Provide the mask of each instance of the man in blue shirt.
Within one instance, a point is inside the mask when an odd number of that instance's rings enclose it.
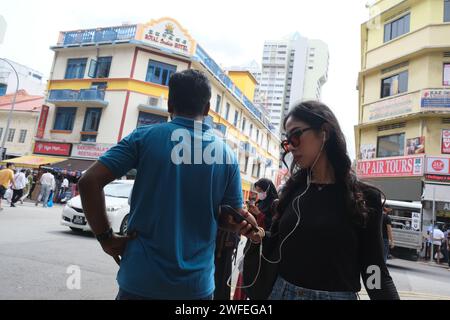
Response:
[[[174,74],[170,79],[168,109],[173,118],[172,122],[138,128],[103,155],[81,178],[79,186],[83,207],[87,220],[105,252],[112,256],[120,266],[117,278],[119,289],[118,299],[211,299],[214,291],[214,256],[215,242],[219,221],[221,227],[254,238],[260,235],[251,231],[249,223],[234,224],[230,218],[219,219],[219,207],[224,204],[235,208],[256,225],[256,221],[241,208],[243,204],[239,166],[234,154],[227,145],[213,134],[211,127],[202,122],[210,109],[211,87],[205,75],[193,69]],[[103,187],[115,179],[123,176],[132,168],[138,169],[131,198],[131,205],[128,229],[130,234],[123,236],[113,234],[106,215]]]

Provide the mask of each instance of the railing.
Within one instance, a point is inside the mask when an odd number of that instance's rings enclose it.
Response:
[[[94,101],[99,100],[104,101],[105,94],[105,90],[89,89],[83,89],[78,91],[76,90],[50,90],[49,101]]]
[[[107,42],[111,42],[119,40],[130,40],[135,38],[136,31],[137,25],[132,25],[131,26],[111,27],[107,28],[95,29],[91,29],[75,31],[63,32],[62,35],[62,43],[58,44],[68,45],[90,43]]]
[[[234,84],[231,80],[223,71],[220,67],[201,47],[197,45],[195,56],[225,85],[244,105],[247,109],[266,125],[271,131],[275,132],[275,127],[265,118],[263,114]]]

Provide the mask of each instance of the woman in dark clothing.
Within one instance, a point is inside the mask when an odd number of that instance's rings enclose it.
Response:
[[[259,180],[255,183],[255,188],[257,192],[258,196],[258,200],[255,205],[249,204],[248,207],[248,211],[254,215],[257,219],[258,225],[266,230],[270,230],[272,224],[273,212],[273,205],[275,200],[278,199],[278,194],[275,185],[268,179],[263,178]]]
[[[400,299],[383,258],[383,246],[381,225],[382,217],[381,191],[359,181],[351,169],[351,161],[347,153],[346,142],[337,120],[331,110],[322,103],[311,101],[297,104],[285,118],[284,125],[287,137],[282,143],[285,154],[292,153],[293,159],[291,177],[283,188],[277,208],[277,212],[280,216],[273,224],[270,236],[265,237],[263,230],[257,235],[252,236],[252,248],[258,247],[262,237],[263,247],[275,247],[277,259],[270,262],[276,264],[278,276],[269,299],[280,300],[303,300],[307,299],[324,300],[355,300],[361,288],[360,276],[371,299]],[[331,243],[333,248],[329,250]]]

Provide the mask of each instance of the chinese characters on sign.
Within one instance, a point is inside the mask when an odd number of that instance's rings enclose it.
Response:
[[[177,22],[171,19],[165,18],[151,23],[144,28],[143,38],[142,41],[146,42],[178,52],[184,54],[193,54],[194,42],[187,32],[181,28]]]

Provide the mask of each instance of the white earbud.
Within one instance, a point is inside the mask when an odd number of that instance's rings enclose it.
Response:
[[[326,142],[326,133],[324,130],[323,135],[323,142]]]

